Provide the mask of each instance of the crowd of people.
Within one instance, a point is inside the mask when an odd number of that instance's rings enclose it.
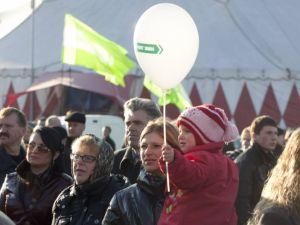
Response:
[[[99,127],[99,135],[84,134],[86,119],[84,112],[68,111],[65,116],[66,128],[62,125],[60,118],[54,115],[49,116],[45,121],[37,123],[27,122],[24,114],[16,108],[8,107],[0,109],[0,224],[33,225],[87,225],[91,224],[114,225],[226,225],[300,225],[300,129],[281,130],[274,119],[267,115],[258,116],[239,134],[237,127],[229,120],[223,109],[211,104],[206,104],[190,107],[183,111],[176,120],[163,119],[160,109],[151,99],[133,98],[124,103],[124,114],[125,134],[123,147],[119,150],[110,136],[112,130],[109,126]],[[240,136],[240,147],[228,149],[229,143],[234,143]]]

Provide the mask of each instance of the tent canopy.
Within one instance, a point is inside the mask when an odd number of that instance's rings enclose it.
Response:
[[[132,83],[137,81],[136,76],[130,75],[126,75],[125,80],[126,86],[124,87],[116,86],[110,83],[105,82],[104,78],[98,75],[93,73],[87,74],[76,72],[71,72],[67,73],[53,73],[45,74],[37,79],[25,92],[31,92],[53,87],[60,85],[71,87],[82,90],[89,91],[100,94],[108,96],[118,101],[120,105],[123,105],[126,100],[130,98]]]
[[[299,40],[300,32],[300,1],[292,0],[253,0],[249,1],[237,0],[170,0],[169,3],[177,4],[191,14],[199,30],[200,42],[199,54],[194,66],[189,74],[183,82],[186,91],[190,96],[193,104],[212,103],[224,108],[230,119],[237,123],[240,129],[248,125],[256,115],[269,114],[279,121],[281,126],[299,126],[298,112],[300,111],[300,44]],[[127,49],[131,58],[135,59],[133,47],[133,37],[135,25],[142,13],[155,4],[165,2],[161,0],[129,0],[125,1],[111,0],[78,0],[74,1],[62,0],[58,1],[46,0],[36,10],[33,15],[29,17],[11,32],[0,40],[0,96],[6,96],[12,81],[15,92],[22,92],[31,86],[31,79],[50,73],[65,72],[69,71],[70,66],[61,64],[61,55],[64,20],[65,13],[71,14],[91,27],[104,36],[119,44]],[[138,68],[131,74],[142,75],[142,71]],[[130,97],[139,96],[139,92],[131,92]],[[137,89],[142,90],[141,84]]]
[[[298,24],[300,20],[300,2],[293,0],[268,0],[264,1],[256,0],[249,1],[227,0],[193,0],[179,1],[174,0],[169,2],[179,5],[188,11],[196,22],[200,35],[200,53],[190,76],[207,76],[207,71],[213,71],[215,75],[229,76],[236,75],[248,77],[250,73],[254,76],[266,76],[275,79],[285,77],[291,73],[299,78],[300,64],[300,43],[298,39],[300,32]],[[63,32],[64,14],[70,13],[103,35],[128,49],[130,57],[134,58],[133,41],[134,28],[137,21],[144,11],[153,5],[164,1],[151,0],[147,1],[132,0],[124,1],[113,0],[107,1],[102,0],[52,1],[45,0],[35,12],[34,17],[34,29],[32,33],[32,17],[29,17],[12,32],[0,40],[0,69],[17,68],[21,69],[34,67],[47,71],[54,71],[61,68],[60,60]],[[34,46],[32,46],[32,35],[34,35]],[[32,54],[35,59],[32,61]]]

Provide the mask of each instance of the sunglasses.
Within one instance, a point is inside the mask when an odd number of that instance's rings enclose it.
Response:
[[[35,149],[36,151],[42,153],[47,153],[52,151],[47,147],[46,146],[41,144],[42,145],[36,145],[36,143],[32,142],[27,144],[29,150],[31,151]]]
[[[80,158],[83,162],[89,163],[93,162],[97,160],[97,157],[90,155],[82,155],[82,156],[77,154],[71,153],[70,156],[71,160],[78,161],[79,161]]]

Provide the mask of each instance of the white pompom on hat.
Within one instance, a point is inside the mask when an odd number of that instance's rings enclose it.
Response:
[[[234,140],[239,137],[239,133],[237,127],[233,123],[229,121],[223,109],[222,109],[210,104],[206,104],[198,106],[189,108],[184,111],[180,115],[177,120],[177,125],[183,125],[189,129],[194,135],[196,140],[196,144],[199,145],[211,143],[224,142],[229,142]]]

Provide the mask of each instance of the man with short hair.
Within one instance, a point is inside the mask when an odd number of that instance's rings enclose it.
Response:
[[[68,111],[65,116],[65,120],[67,124],[67,131],[68,135],[65,146],[63,154],[63,158],[65,165],[64,172],[68,174],[69,175],[71,175],[71,162],[70,155],[72,151],[71,150],[71,146],[74,140],[83,134],[83,133],[85,129],[85,125],[86,119],[85,114],[75,111]]]
[[[7,107],[0,110],[0,185],[2,186],[6,174],[13,172],[18,164],[25,158],[25,151],[21,145],[22,137],[24,136],[26,129],[26,123],[27,125],[26,119],[23,113],[17,109],[12,107]]]
[[[110,145],[114,151],[116,150],[116,146],[114,141],[110,136],[111,131],[111,127],[109,126],[104,126],[102,129],[102,136],[103,140],[105,140],[109,145],[110,143]]]
[[[130,183],[135,183],[140,171],[141,161],[140,163],[139,146],[139,142],[140,136],[142,131],[149,121],[162,116],[158,106],[150,99],[138,98],[133,98],[127,101],[126,101],[124,105],[125,131],[126,147],[115,152],[114,164],[112,173],[125,175],[129,179]]]
[[[253,144],[250,148],[239,156],[236,160],[240,173],[239,189],[236,202],[236,206],[238,217],[238,225],[245,225],[250,217],[253,210],[260,198],[263,187],[269,173],[276,163],[276,158],[273,152],[275,150],[277,142],[277,135],[278,131],[276,122],[270,116],[260,116],[255,118],[251,124],[250,130],[252,138]]]

